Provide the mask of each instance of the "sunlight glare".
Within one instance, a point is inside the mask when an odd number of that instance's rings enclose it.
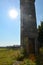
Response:
[[[16,19],[18,15],[18,11],[15,9],[11,9],[9,12],[9,14],[10,18],[15,19]]]

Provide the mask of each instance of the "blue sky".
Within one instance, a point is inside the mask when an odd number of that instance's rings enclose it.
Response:
[[[36,8],[36,16],[37,26],[37,28],[39,24],[40,26],[40,24],[43,19],[43,0],[36,0],[35,4]]]
[[[4,46],[13,45],[17,45],[18,44],[19,46],[20,42],[20,1],[18,0],[0,0],[0,46]],[[36,5],[36,15],[37,27],[39,25],[41,20],[43,20],[43,9],[42,4],[43,6],[43,0],[36,0],[35,7]],[[12,19],[10,18],[8,13],[10,9],[16,9],[18,13],[18,15],[16,19]]]

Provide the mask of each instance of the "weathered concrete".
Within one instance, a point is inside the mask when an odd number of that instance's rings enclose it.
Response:
[[[21,43],[22,47],[26,49],[27,54],[33,53],[36,54],[37,52],[37,39],[36,41],[37,37],[37,28],[36,19],[35,6],[35,0],[20,0],[20,5],[21,17]]]

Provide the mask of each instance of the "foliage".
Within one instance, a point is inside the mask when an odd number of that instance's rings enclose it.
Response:
[[[40,56],[39,54],[36,58],[36,65],[41,65],[40,60]]]
[[[42,21],[40,26],[39,24],[38,31],[38,40],[40,43],[40,47],[43,46],[43,23]]]
[[[17,50],[18,49],[14,50],[11,48],[12,49],[4,48],[0,48],[0,65],[13,65],[13,63],[19,60],[21,63],[19,64],[22,65],[37,65],[35,63],[30,60],[26,58],[24,58],[24,55],[22,53],[24,52],[23,49]],[[21,50],[22,50],[22,51],[21,52]],[[22,61],[20,61],[20,60],[21,60]]]
[[[22,61],[24,57],[24,56],[21,52],[17,57],[17,58],[18,61]]]
[[[24,61],[19,65],[36,65],[36,63],[29,59],[24,59]]]
[[[40,54],[43,55],[43,47],[41,47],[40,50]]]
[[[10,49],[6,48],[0,48],[0,65],[13,65],[14,62],[19,61],[21,63],[18,65],[39,65],[43,65],[43,64],[42,64],[43,60],[42,54],[43,56],[42,52],[43,54],[43,48],[40,48],[40,53],[38,57],[37,55],[36,61],[31,60],[31,58],[33,59],[35,57],[33,55],[30,56],[33,56],[33,57],[29,58],[30,57],[26,58],[24,55],[24,50],[23,49],[17,50],[18,49],[14,50],[11,48]]]
[[[40,52],[38,56],[36,58],[36,64],[39,65],[43,65],[43,47],[42,47],[38,50],[40,50]]]
[[[26,53],[25,52],[23,48],[21,48],[20,51],[20,55],[18,55],[17,59],[18,61],[22,61],[24,58]]]

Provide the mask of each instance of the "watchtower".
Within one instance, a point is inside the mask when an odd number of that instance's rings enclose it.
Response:
[[[21,20],[21,44],[24,49],[25,47],[25,49],[27,53],[28,54],[32,53],[36,54],[37,52],[37,29],[36,18],[35,5],[35,0],[20,0],[20,6]]]

